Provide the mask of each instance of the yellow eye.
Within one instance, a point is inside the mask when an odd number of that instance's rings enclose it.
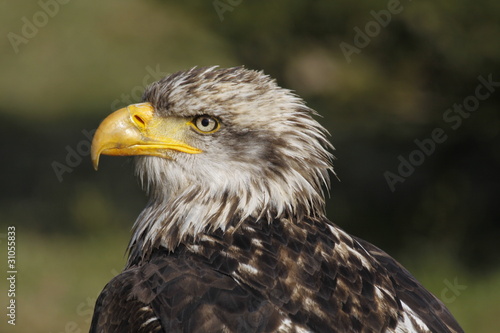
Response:
[[[193,121],[194,124],[198,130],[204,133],[208,133],[213,132],[217,130],[219,126],[219,124],[217,120],[209,116],[198,116],[200,117],[196,117]]]

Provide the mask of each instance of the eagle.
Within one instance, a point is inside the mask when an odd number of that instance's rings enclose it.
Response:
[[[103,120],[94,135],[90,155],[96,171],[100,155],[135,156],[136,173],[150,200],[136,220],[128,248],[128,260],[125,269],[107,284],[96,301],[90,332],[438,332],[464,332],[442,302],[428,291],[399,263],[379,248],[347,233],[326,218],[324,193],[329,190],[333,156],[327,130],[314,119],[317,113],[292,91],[279,87],[275,80],[262,72],[239,67],[223,68],[217,67],[194,67],[169,75],[146,88],[141,102],[116,111]]]

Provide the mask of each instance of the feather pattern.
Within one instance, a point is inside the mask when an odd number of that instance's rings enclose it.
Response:
[[[328,188],[332,157],[326,131],[312,116],[316,114],[299,98],[262,73],[241,68],[222,69],[211,67],[176,73],[153,84],[144,94],[144,101],[151,103],[160,117],[179,117],[190,118],[200,115],[215,117],[220,121],[220,130],[212,134],[197,137],[191,141],[204,152],[196,156],[169,150],[167,159],[149,156],[137,158],[137,173],[150,197],[150,202],[137,219],[129,248],[129,260],[124,271],[107,284],[98,299],[90,332],[428,332],[463,332],[445,306],[422,286],[398,263],[383,251],[367,242],[349,235],[325,217],[323,188]]]
[[[108,309],[113,309],[114,304],[105,304],[106,300],[127,299],[140,303],[135,308],[152,307],[165,332],[461,332],[460,328],[441,302],[421,286],[409,273],[386,254],[372,245],[352,237],[327,220],[305,219],[300,221],[281,219],[268,224],[258,220],[248,220],[238,228],[231,225],[225,233],[219,230],[185,242],[172,253],[165,249],[155,251],[147,263],[132,265],[106,287],[103,294],[114,293],[113,296],[101,296],[99,301]],[[94,322],[96,333],[110,322],[122,322],[124,313],[113,311]],[[135,317],[137,328],[147,319]]]

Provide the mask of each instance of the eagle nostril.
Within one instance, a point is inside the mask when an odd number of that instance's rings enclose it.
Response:
[[[133,122],[140,128],[144,128],[146,127],[146,123],[145,122],[140,116],[136,114],[137,115],[133,115],[132,118]]]

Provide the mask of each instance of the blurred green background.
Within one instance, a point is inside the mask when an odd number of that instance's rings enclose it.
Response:
[[[381,247],[407,266],[432,292],[443,300],[467,332],[497,332],[500,325],[500,241],[499,175],[500,163],[500,84],[480,88],[485,98],[474,97],[481,78],[500,83],[500,2],[491,0],[347,1],[243,1],[239,0],[193,1],[110,1],[43,0],[39,1],[1,1],[0,78],[0,115],[1,179],[0,228],[1,266],[6,268],[7,226],[14,225],[17,231],[17,326],[7,325],[6,277],[0,283],[1,332],[87,332],[95,299],[107,281],[123,269],[130,228],[147,200],[134,177],[132,159],[102,157],[99,173],[93,171],[89,157],[89,136],[108,113],[131,102],[138,102],[145,86],[166,74],[198,65],[241,66],[263,70],[277,79],[280,85],[294,90],[324,117],[318,120],[327,127],[336,150],[335,168],[340,181],[333,181],[327,216],[344,229]],[[428,156],[418,152],[417,140],[428,143],[433,129],[440,128],[446,137]],[[391,187],[386,180],[388,172],[398,175],[398,167],[407,174]],[[398,165],[411,157],[417,166],[405,171]],[[448,110],[464,104],[462,115]]]

